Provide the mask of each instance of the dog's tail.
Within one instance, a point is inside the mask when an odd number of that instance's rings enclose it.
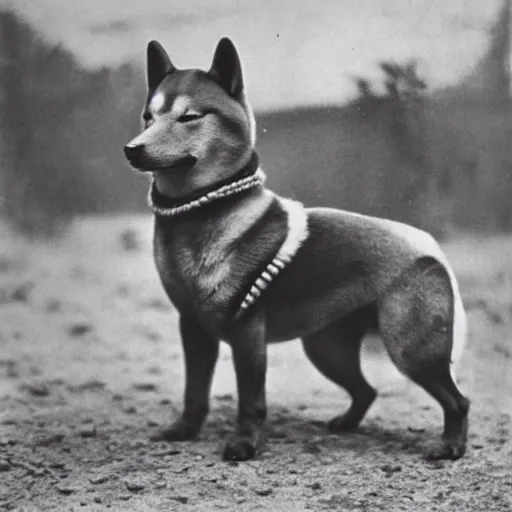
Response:
[[[452,354],[452,375],[455,381],[457,381],[456,375],[458,365],[462,357],[466,345],[467,337],[467,321],[466,314],[456,279],[450,268],[450,279],[452,287],[454,299],[453,337]]]
[[[457,369],[465,349],[467,338],[467,321],[466,314],[460,292],[458,283],[453,270],[445,255],[441,252],[437,257],[445,268],[449,276],[453,297],[452,351],[451,352],[451,371],[454,381],[457,381]]]

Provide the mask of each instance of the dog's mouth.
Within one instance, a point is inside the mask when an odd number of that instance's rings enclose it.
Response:
[[[150,172],[157,173],[169,171],[187,171],[194,167],[197,162],[197,158],[191,155],[188,155],[183,157],[176,160],[170,164],[155,166],[144,166],[144,168],[136,168],[141,172]]]

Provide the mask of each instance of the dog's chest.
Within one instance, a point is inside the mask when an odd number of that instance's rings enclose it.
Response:
[[[164,219],[157,219],[155,226],[154,251],[157,268],[166,291],[177,308],[183,313],[219,318],[224,315],[230,307],[233,297],[240,293],[243,277],[246,272],[247,262],[240,250],[240,239],[264,213],[272,200],[272,196],[267,194],[259,195],[254,199],[248,198],[238,203],[236,208],[227,208],[216,215],[202,217],[198,215],[197,219],[169,222]]]
[[[155,257],[157,268],[165,288],[171,299],[179,310],[192,312],[198,309],[214,309],[219,306],[229,297],[230,291],[229,275],[233,264],[233,257],[225,241],[222,236],[210,236],[202,239],[195,234],[177,231],[172,237],[155,235]]]

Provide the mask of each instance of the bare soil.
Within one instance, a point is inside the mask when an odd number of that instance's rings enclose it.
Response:
[[[472,401],[468,454],[458,462],[426,462],[422,456],[428,444],[440,434],[443,419],[438,405],[418,387],[399,376],[376,340],[369,339],[364,352],[365,375],[381,393],[359,430],[339,436],[328,434],[323,423],[348,406],[348,397],[316,372],[304,356],[298,342],[283,344],[269,348],[267,441],[257,459],[243,463],[225,463],[220,460],[222,445],[233,429],[237,397],[229,351],[223,346],[214,384],[211,414],[200,441],[183,443],[151,443],[149,437],[157,427],[168,424],[180,411],[183,385],[182,353],[177,332],[177,316],[162,292],[151,258],[151,219],[126,217],[114,219],[90,219],[77,222],[62,240],[49,243],[23,241],[0,226],[0,509],[23,511],[101,511],[107,509],[123,511],[304,511],[507,511],[512,510],[512,340],[512,238],[461,237],[445,245],[458,275],[469,312],[470,337],[460,371],[461,388]]]

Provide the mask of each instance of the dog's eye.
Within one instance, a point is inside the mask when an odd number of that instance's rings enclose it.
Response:
[[[148,111],[144,111],[146,112],[143,112],[142,118],[145,124],[148,125],[153,121],[153,117],[151,113]]]
[[[186,123],[200,119],[204,115],[200,113],[194,113],[188,112],[178,117],[177,121],[181,123]]]

